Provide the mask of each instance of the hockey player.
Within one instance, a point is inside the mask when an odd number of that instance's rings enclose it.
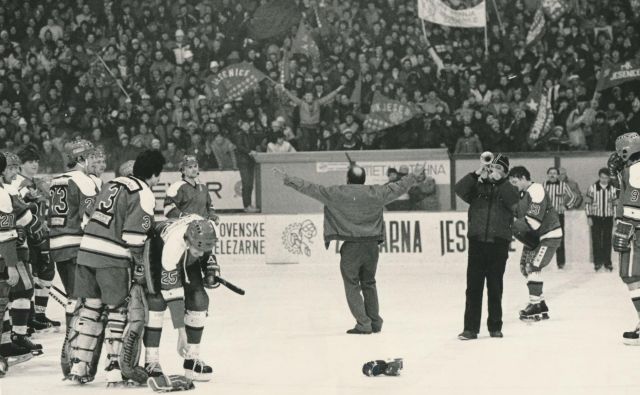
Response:
[[[18,269],[17,241],[18,237],[16,218],[11,197],[5,188],[5,185],[0,184],[0,316],[4,316],[9,304],[9,294],[11,287],[16,286],[20,280],[21,275]],[[4,375],[8,366],[31,359],[33,356],[31,351],[31,347],[25,347],[11,341],[11,327],[3,325],[2,332],[2,344],[0,344],[0,364],[2,368],[0,375]],[[0,173],[4,173],[7,162],[5,156],[0,153]],[[22,224],[28,218],[21,218]]]
[[[636,133],[626,133],[617,138],[615,144],[616,151],[610,157],[608,163],[612,178],[618,180],[620,188],[613,238],[613,250],[619,253],[620,260],[619,269],[620,277],[629,289],[631,300],[640,318],[640,257],[638,253],[640,246],[640,195],[640,136]],[[629,345],[640,345],[640,322],[633,331],[623,332],[623,343]]]
[[[550,262],[560,244],[562,236],[562,231],[557,213],[551,204],[542,184],[532,182],[529,171],[524,167],[518,166],[511,169],[509,173],[510,182],[517,187],[521,195],[516,211],[516,218],[513,224],[514,237],[524,244],[520,265],[522,274],[527,278],[527,285],[529,292],[529,303],[525,309],[520,311],[520,319],[527,321],[545,319],[549,319],[548,310],[543,294],[543,280],[541,272]]]
[[[67,378],[81,384],[94,380],[97,363],[98,342],[103,330],[101,315],[106,304],[107,320],[104,337],[108,360],[106,369],[108,386],[120,384],[130,380],[143,384],[147,379],[146,372],[137,366],[137,357],[129,354],[136,351],[127,343],[123,349],[123,337],[127,328],[127,300],[131,283],[129,271],[133,272],[133,281],[139,285],[145,282],[143,251],[147,235],[154,225],[155,198],[151,188],[157,183],[165,161],[159,151],[144,151],[136,158],[132,176],[116,178],[105,184],[97,198],[89,221],[85,228],[77,259],[78,263],[74,293],[79,298],[84,298],[82,305],[74,314],[68,349],[72,365]],[[122,367],[119,362],[121,351],[132,365]],[[144,324],[144,310],[140,328],[134,328],[141,334]]]
[[[94,202],[97,192],[97,188],[94,182],[88,175],[94,151],[94,145],[86,140],[76,140],[65,145],[66,163],[69,170],[55,178],[51,181],[49,203],[48,224],[50,235],[50,243],[51,257],[55,264],[67,297],[67,305],[65,309],[66,326],[68,335],[70,321],[76,306],[76,299],[73,294],[76,266],[76,259],[83,232],[83,224],[87,212]],[[67,357],[62,355],[63,360]]]
[[[212,203],[212,200],[207,185],[200,183],[198,179],[199,171],[199,166],[196,157],[191,155],[185,155],[181,163],[180,168],[182,175],[182,180],[173,183],[167,190],[164,205],[164,213],[167,218],[177,218],[189,214],[197,214],[204,218],[210,219],[218,222],[218,217],[215,213]]]
[[[170,220],[157,225],[151,240],[150,259],[155,279],[157,293],[147,295],[149,318],[144,334],[145,356],[145,368],[152,378],[163,375],[159,362],[159,348],[165,310],[169,307],[174,327],[178,328],[185,327],[187,341],[183,366],[187,378],[196,381],[210,381],[213,369],[199,358],[199,350],[203,331],[206,320],[209,301],[205,288],[215,288],[219,285],[216,281],[219,271],[216,258],[212,251],[218,234],[215,223],[193,213],[176,220]]]
[[[11,330],[11,341],[23,347],[30,349],[34,355],[42,354],[42,345],[31,342],[28,333],[28,323],[32,298],[34,294],[32,273],[27,264],[29,260],[29,252],[28,245],[33,245],[39,253],[38,259],[42,259],[47,265],[49,261],[49,249],[47,232],[37,215],[33,215],[15,187],[11,185],[19,172],[20,160],[16,154],[8,152],[3,153],[6,160],[6,167],[2,173],[2,180],[4,184],[4,189],[9,193],[12,203],[13,211],[19,235],[17,245],[18,260],[16,265],[19,275],[19,282],[11,288],[9,295],[11,306],[9,310],[10,320],[6,313],[3,322],[3,332],[6,336],[0,340],[1,344],[8,344],[6,333]]]
[[[51,283],[55,276],[55,269],[53,261],[49,258],[46,262],[41,259],[41,253],[36,246],[29,244],[29,255],[34,281],[35,296],[29,322],[29,326],[36,331],[59,330],[61,323],[50,319],[45,314],[49,299],[49,291]],[[43,193],[43,186],[35,180],[39,167],[39,155],[35,149],[27,148],[18,153],[21,162],[20,173],[16,177],[12,184],[18,191],[21,197],[29,206],[32,212],[42,223],[46,223],[48,196]]]
[[[97,148],[91,161],[89,165],[89,170],[88,174],[90,178],[92,178],[97,187],[98,191],[100,191],[102,187],[103,182],[101,178],[100,178],[106,169],[106,156],[104,150],[101,148]]]

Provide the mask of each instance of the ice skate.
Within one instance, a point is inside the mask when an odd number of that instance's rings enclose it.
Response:
[[[32,320],[30,321],[29,326],[33,327],[36,333],[40,334],[41,333],[59,333],[61,330],[61,322],[59,321],[52,320],[47,317],[43,314],[36,314]],[[32,325],[33,322],[36,325]]]
[[[106,375],[107,387],[124,387],[128,386],[127,381],[122,375],[119,365],[118,361],[112,360],[109,364],[105,369]]]
[[[529,303],[526,308],[520,311],[520,320],[527,322],[534,322],[542,320],[542,312],[541,308],[540,303],[533,304]]]
[[[212,377],[213,372],[212,368],[205,363],[199,359],[185,359],[183,366],[185,370],[185,376],[190,380],[203,382],[210,381]]]
[[[30,350],[14,343],[8,343],[6,344],[0,345],[0,355],[6,359],[9,366],[13,366],[27,361],[33,358],[34,356]]]
[[[548,312],[549,314],[549,309],[545,301],[543,299],[540,303],[541,315],[542,320],[547,320],[550,318]]]
[[[27,335],[22,335],[14,333],[12,335],[12,342],[21,347],[28,349],[34,356],[38,356],[43,354],[43,347],[39,344],[33,343]]]
[[[90,367],[88,363],[83,361],[80,361],[73,363],[69,375],[65,378],[79,384],[85,384],[90,382],[94,380],[95,376],[91,375],[90,371]]]
[[[637,327],[632,331],[628,331],[623,333],[623,342],[625,345],[638,346],[640,345],[640,322]]]
[[[155,362],[150,362],[152,363],[145,363],[144,368],[147,373],[148,373],[149,377],[158,377],[163,376],[163,372],[161,367],[159,363]]]

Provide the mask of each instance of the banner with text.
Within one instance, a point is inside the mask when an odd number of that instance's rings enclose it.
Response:
[[[441,0],[418,0],[418,13],[420,18],[433,23],[455,27],[485,27],[486,21],[485,0],[472,7],[465,9],[453,9]]]

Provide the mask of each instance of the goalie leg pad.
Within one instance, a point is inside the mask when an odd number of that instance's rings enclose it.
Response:
[[[627,252],[631,249],[630,243],[632,239],[635,232],[635,226],[628,222],[617,220],[615,223],[615,225],[613,233],[612,246],[615,252]]]
[[[99,299],[87,299],[77,313],[73,320],[73,326],[70,331],[68,339],[69,349],[69,358],[71,362],[81,362],[91,363],[93,360],[93,355],[99,339],[102,334],[104,326],[101,319],[102,309],[102,305]]]
[[[123,376],[140,384],[146,383],[148,378],[148,374],[142,367],[138,366],[145,323],[148,321],[148,310],[145,296],[143,288],[139,284],[135,284],[131,287],[127,316],[127,323],[122,340],[122,351],[119,356],[119,363]]]

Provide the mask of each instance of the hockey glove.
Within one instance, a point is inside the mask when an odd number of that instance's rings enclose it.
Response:
[[[400,357],[395,359],[386,361],[382,360],[371,361],[364,364],[362,370],[365,375],[370,377],[374,376],[378,376],[382,374],[389,376],[396,376],[400,375],[400,371],[403,367],[403,361]]]
[[[192,381],[184,376],[180,375],[164,375],[156,377],[150,377],[147,381],[148,386],[155,392],[169,392],[189,390],[194,389],[195,387]]]
[[[607,166],[610,172],[611,179],[617,179],[618,174],[624,169],[625,164],[624,159],[617,154],[617,152],[613,152],[610,156],[607,162]]]
[[[213,289],[219,287],[220,283],[218,282],[218,278],[220,275],[220,267],[217,263],[216,257],[212,253],[208,259],[206,265],[204,269],[204,285],[206,288]]]
[[[620,220],[616,220],[615,226],[613,234],[613,241],[612,243],[614,251],[619,252],[626,252],[630,251],[630,243],[633,236],[635,232],[635,228],[633,224]]]

